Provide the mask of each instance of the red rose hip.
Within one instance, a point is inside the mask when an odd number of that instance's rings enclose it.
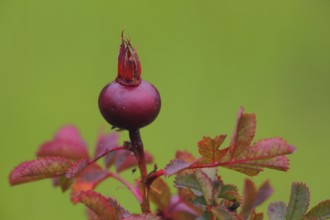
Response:
[[[111,82],[104,87],[99,96],[99,108],[101,113],[108,123],[115,127],[132,131],[137,130],[149,124],[154,121],[160,111],[161,103],[159,92],[157,90],[152,84],[140,78],[141,72],[141,67],[139,59],[135,50],[131,45],[129,40],[125,40],[122,34],[122,44],[121,42],[118,58],[118,74],[116,80]]]

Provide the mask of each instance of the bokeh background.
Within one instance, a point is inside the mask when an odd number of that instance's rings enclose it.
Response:
[[[162,109],[157,121],[141,131],[146,149],[154,154],[159,167],[164,167],[167,162],[173,158],[177,149],[186,149],[197,155],[196,143],[203,136],[213,136],[224,133],[231,134],[239,106],[244,106],[247,112],[254,112],[257,116],[257,130],[256,139],[268,137],[281,136],[297,147],[296,153],[291,156],[291,168],[287,173],[268,170],[253,179],[259,184],[269,178],[276,192],[268,202],[278,200],[288,201],[291,181],[301,181],[307,183],[311,191],[311,205],[330,197],[329,157],[330,151],[329,135],[330,113],[330,0],[287,0],[267,1],[261,0],[149,1],[145,0],[133,1],[86,1],[60,0],[54,1],[32,0],[0,0],[0,94],[1,98],[0,131],[0,219],[16,220],[25,219],[84,219],[84,209],[82,205],[73,206],[69,200],[69,194],[53,188],[48,180],[12,187],[7,183],[7,176],[11,169],[22,161],[32,159],[37,148],[44,141],[50,139],[56,130],[64,124],[71,123],[76,124],[93,151],[99,127],[108,127],[98,112],[97,103],[98,94],[102,87],[116,76],[118,46],[121,29],[126,26],[126,33],[131,37],[133,45],[139,45],[138,52],[142,63],[143,77],[158,87],[162,97]],[[123,206],[133,212],[139,212],[138,204],[125,188],[112,179],[101,185],[97,190],[120,200]],[[245,175],[220,168],[225,183],[235,183],[241,188]],[[123,174],[131,181],[139,176],[129,171]],[[122,140],[128,137],[123,131]],[[260,210],[267,210],[265,205]]]

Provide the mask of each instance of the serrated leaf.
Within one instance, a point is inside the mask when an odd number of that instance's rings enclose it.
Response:
[[[291,191],[290,198],[286,213],[286,220],[300,220],[308,209],[310,198],[310,193],[308,188],[305,184],[301,183],[293,183],[291,187]]]
[[[67,157],[65,158],[76,160],[84,158],[88,159],[89,157],[86,144],[81,137],[78,130],[75,126],[71,125],[67,125],[59,129],[55,135],[53,140],[46,142],[40,146],[36,156],[41,157],[56,156],[63,157]]]
[[[251,212],[254,208],[254,206],[256,199],[257,193],[256,188],[254,184],[251,180],[247,179],[244,181],[243,200],[242,205],[242,209],[240,215],[241,215],[243,219],[248,219],[249,216]]]
[[[241,201],[241,197],[240,197],[238,188],[234,185],[228,184],[226,184],[222,186],[221,191],[218,197],[221,198],[232,201],[236,201],[240,202]]]
[[[88,208],[86,208],[86,213],[88,220],[99,220],[98,216],[90,209]]]
[[[162,219],[158,216],[154,214],[141,214],[137,215],[132,215],[124,219],[125,220],[160,220]]]
[[[249,146],[253,139],[255,134],[256,126],[256,118],[254,114],[252,113],[244,113],[244,111],[243,107],[241,107],[237,115],[237,120],[235,128],[232,137],[231,136],[230,151],[232,156],[236,156],[240,154],[245,148],[245,147]]]
[[[74,179],[74,181],[72,185],[71,199],[74,203],[75,196],[81,191],[87,191],[92,190],[102,181],[110,176],[110,173],[106,170],[102,169],[98,164],[93,163],[80,172]]]
[[[188,163],[193,163],[196,159],[192,154],[187,151],[182,151],[178,150],[177,152],[176,150],[176,159],[187,162]]]
[[[12,170],[9,176],[9,182],[11,185],[15,185],[27,182],[49,178],[64,175],[68,168],[70,168],[72,164],[68,159],[60,157],[47,157],[25,162],[22,163]]]
[[[108,150],[118,146],[119,134],[118,132],[114,132],[109,134],[100,133],[98,139],[95,150],[94,154],[94,158],[96,158],[103,153]]]
[[[321,202],[315,206],[310,210],[308,212],[305,216],[307,219],[319,220],[330,219],[330,200],[326,200]]]
[[[175,187],[180,188],[188,188],[192,190],[193,190],[194,194],[197,190],[198,191],[201,193],[198,195],[202,195],[201,191],[202,191],[199,183],[196,178],[195,174],[193,173],[183,173],[185,174],[181,174],[177,176],[176,177],[174,183]]]
[[[286,204],[283,202],[272,202],[268,207],[268,214],[269,220],[283,220],[285,219],[286,211]]]
[[[116,151],[115,158],[115,162],[116,170],[117,172],[121,172],[123,171],[131,168],[137,166],[138,162],[133,152],[129,151]],[[151,154],[145,151],[144,153],[145,155],[145,160],[147,164],[151,163],[153,162],[153,158]]]
[[[220,160],[224,153],[224,152],[219,149],[220,145],[222,144],[226,137],[226,135],[220,135],[213,138],[207,137],[203,137],[203,139],[202,140],[198,142],[198,150],[203,159],[204,162],[207,163],[213,163]]]
[[[270,181],[266,181],[258,188],[255,202],[254,203],[254,207],[256,207],[260,205],[265,201],[272,195],[273,191],[273,190],[269,182]]]
[[[192,163],[184,161],[179,159],[175,159],[175,160],[170,161],[170,163],[168,163],[164,169],[164,175],[166,176],[170,176],[179,173],[181,171],[186,169],[191,166]]]
[[[201,192],[202,192],[206,202],[208,205],[212,205],[213,201],[213,183],[211,179],[201,170],[197,170],[195,174],[197,180],[200,186]]]
[[[67,170],[66,175],[65,173],[66,178],[70,179],[74,177],[80,173],[88,164],[89,166],[89,160],[87,159],[80,159],[82,160],[75,161],[71,167]]]
[[[293,153],[295,149],[294,147],[290,145],[284,140],[280,138],[272,138],[268,139],[264,139],[257,142],[251,147],[247,147],[237,156],[233,158],[228,153],[218,162],[221,166],[238,171],[251,176],[257,175],[264,168],[268,168],[280,170],[287,170],[289,165],[289,161],[284,155]]]
[[[119,216],[114,207],[112,207],[108,200],[105,197],[98,193],[93,191],[81,191],[75,198],[75,203],[79,202],[85,205],[97,215],[100,220],[120,220]]]
[[[158,178],[151,184],[150,189],[150,200],[157,206],[159,210],[163,210],[167,209],[171,201],[171,192],[169,187],[165,181],[161,178]]]
[[[212,212],[217,219],[222,220],[235,220],[239,219],[235,216],[235,214],[230,212],[226,209],[222,207],[215,207],[217,208],[212,208]]]

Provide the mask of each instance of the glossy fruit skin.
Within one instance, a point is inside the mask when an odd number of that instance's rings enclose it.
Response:
[[[133,131],[143,127],[149,124],[154,121],[158,114],[160,110],[161,105],[161,101],[159,93],[155,87],[147,81],[141,80],[141,83],[137,86],[126,86],[119,83],[115,81],[113,81],[106,85],[102,90],[99,96],[99,108],[101,113],[108,123],[117,128],[125,129]]]

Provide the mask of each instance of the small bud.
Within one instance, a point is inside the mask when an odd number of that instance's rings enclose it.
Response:
[[[123,35],[123,31],[121,37],[122,42],[120,46],[118,58],[118,74],[116,80],[117,82],[126,86],[136,86],[140,84],[141,82],[141,77],[140,79],[141,71],[141,66],[140,61],[137,54],[135,50],[131,44],[129,39],[124,39]]]

